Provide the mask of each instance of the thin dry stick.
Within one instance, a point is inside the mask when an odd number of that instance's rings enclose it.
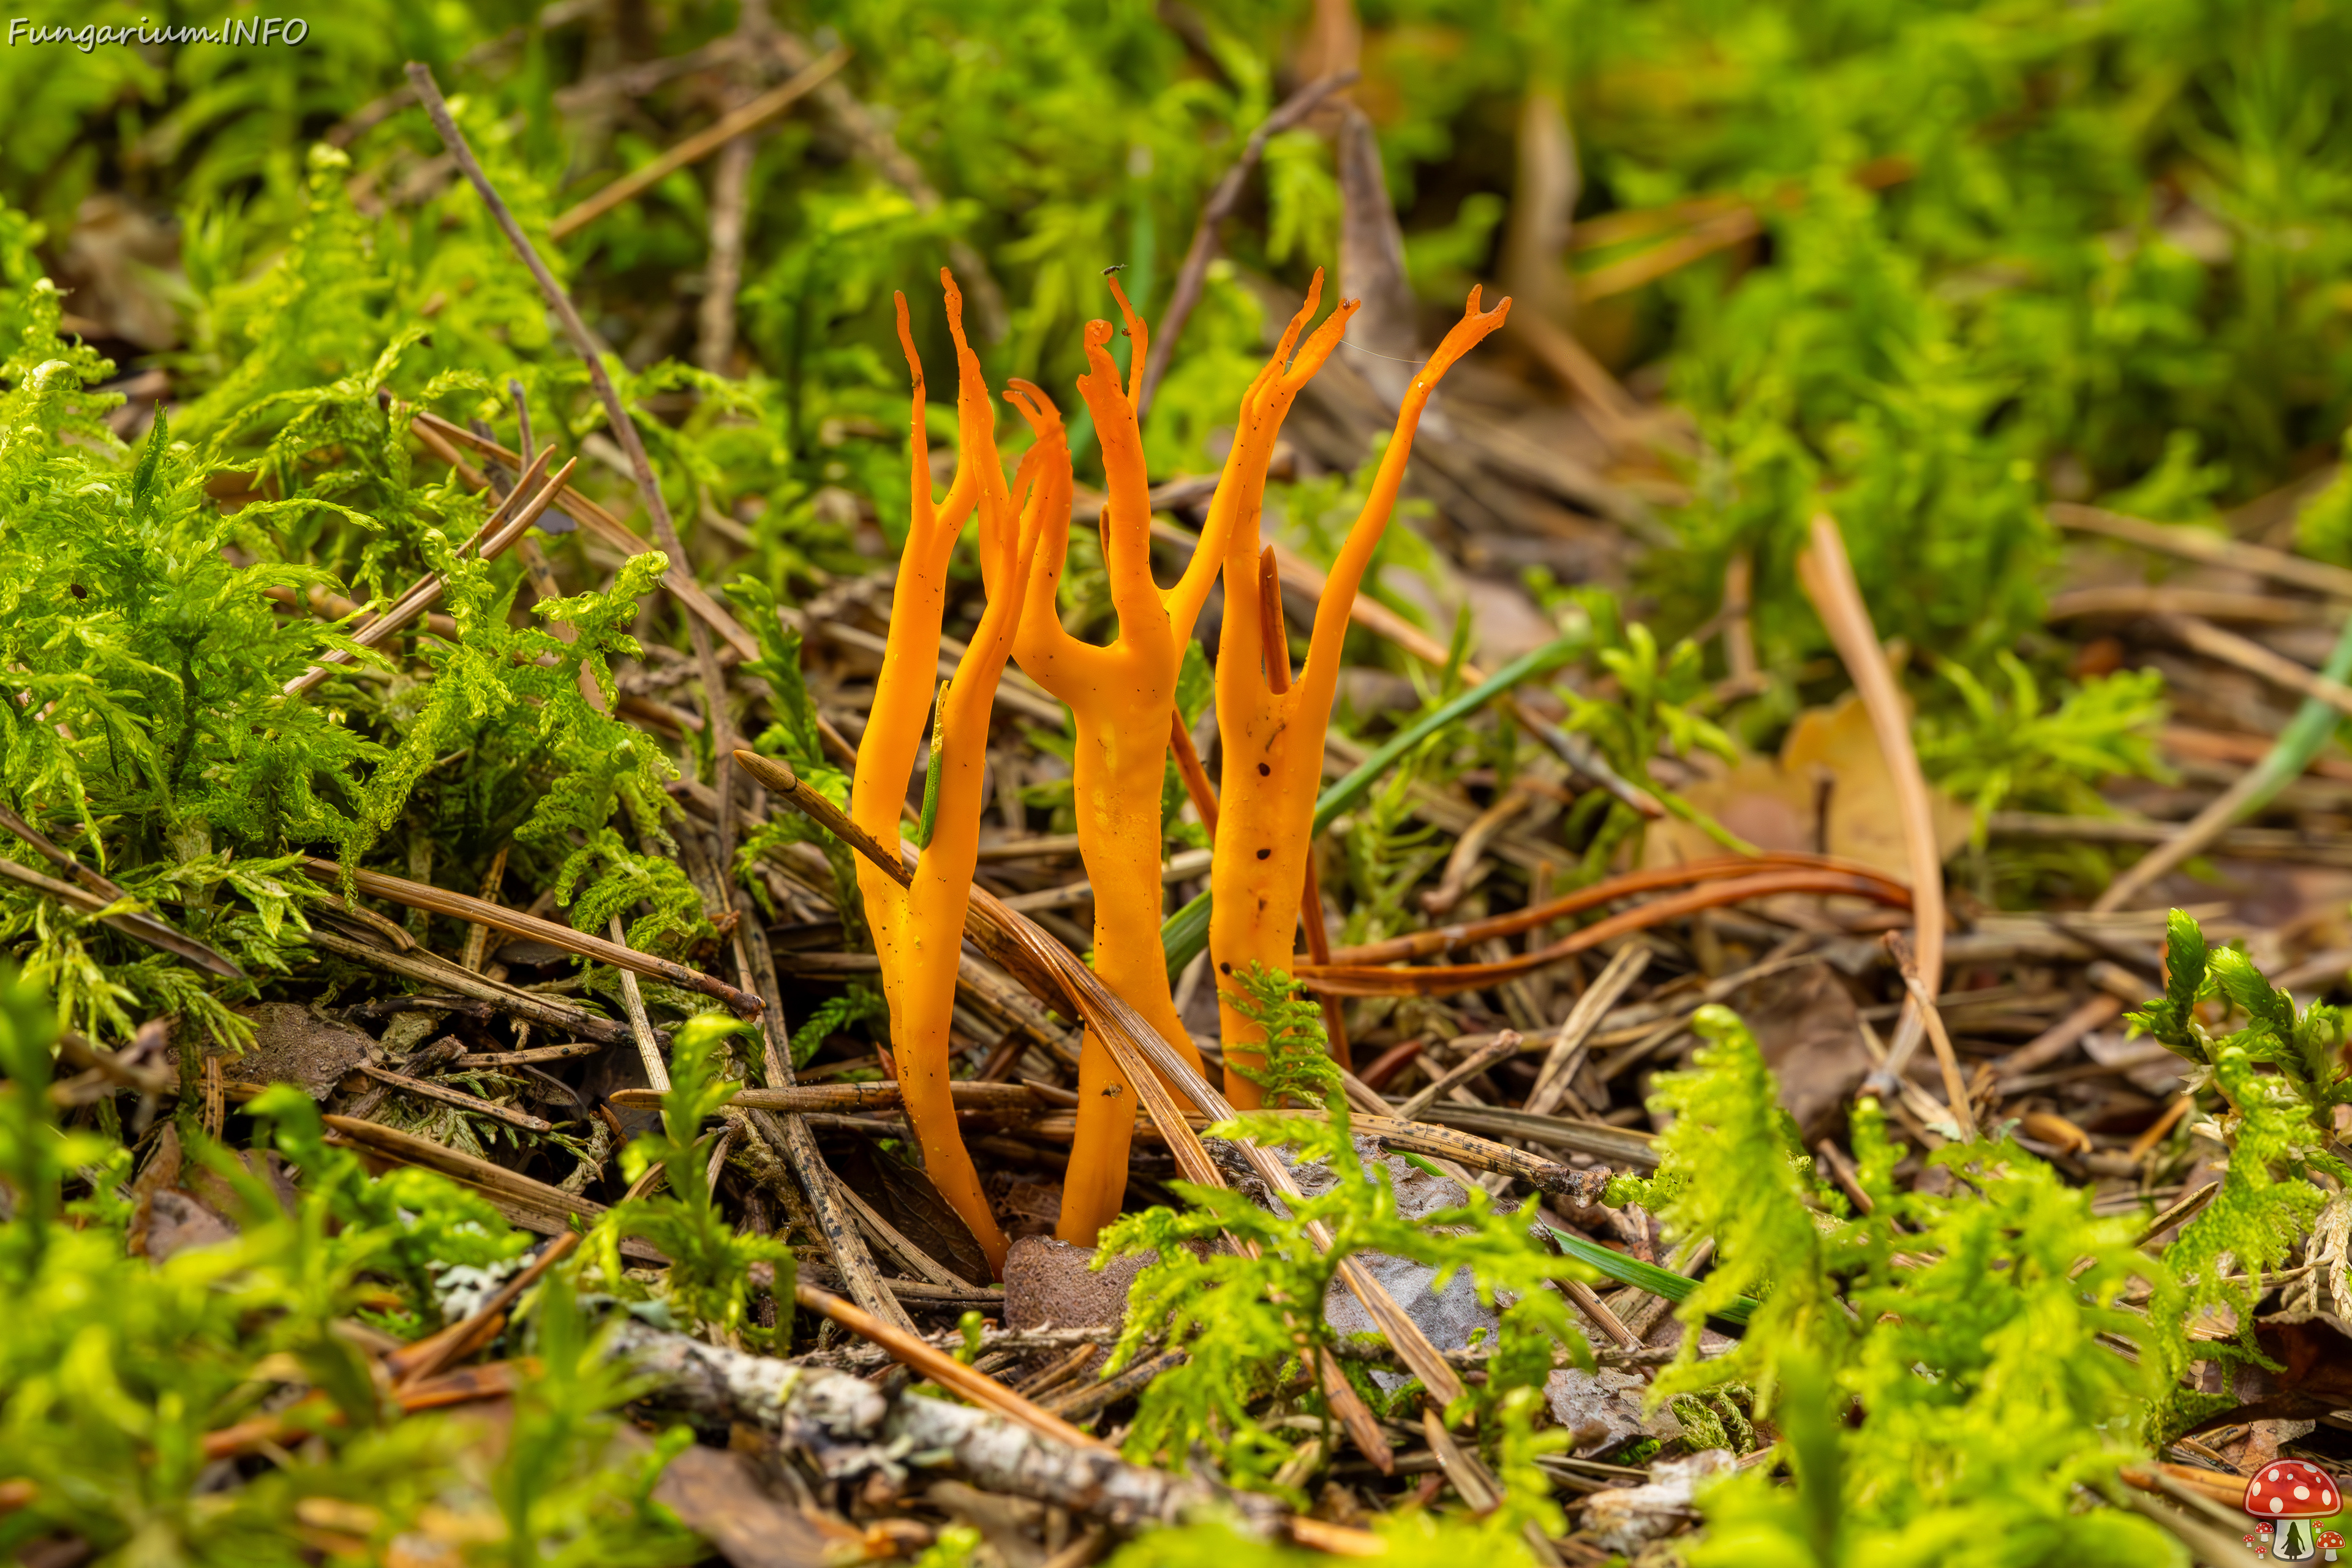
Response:
[[[952,1392],[1018,1423],[1045,1438],[1082,1449],[1104,1450],[1108,1446],[1016,1394],[993,1378],[968,1367],[910,1331],[885,1322],[848,1300],[805,1282],[795,1282],[795,1301],[889,1352],[898,1361]]]
[[[912,1272],[934,1284],[971,1291],[976,1289],[971,1282],[959,1276],[931,1258],[862,1199],[847,1184],[835,1175],[835,1180],[839,1194],[869,1234]]]
[[[437,459],[451,464],[468,486],[481,487],[489,481],[455,449],[461,444],[496,461],[517,467],[522,461],[517,454],[481,436],[423,410],[412,410],[411,432]],[[708,627],[724,638],[747,660],[761,657],[756,638],[690,576],[665,582],[664,587]],[[591,534],[625,556],[643,552],[646,543],[593,499],[567,485],[563,500],[564,511]],[[821,717],[819,725],[829,745],[847,746]],[[380,395],[386,406],[397,406],[387,394]]]
[[[0,873],[91,915],[129,899],[128,891],[82,863],[13,812],[0,806],[0,827],[20,839],[72,877],[79,887],[54,879],[5,858],[0,858]],[[245,981],[244,972],[226,956],[146,914],[125,910],[101,917],[104,924],[173,954],[218,977]]]
[[[749,137],[737,137],[721,150],[712,170],[709,258],[705,274],[703,297],[698,311],[697,363],[713,374],[726,374],[736,341],[736,300],[740,283],[750,178],[757,151]]]
[[[1753,563],[1750,553],[1741,550],[1731,557],[1726,566],[1722,608],[1723,624],[1722,636],[1727,672],[1732,680],[1745,682],[1755,680],[1759,671],[1752,623]]]
[[[1276,108],[1252,133],[1236,160],[1214,187],[1199,217],[1167,308],[1154,334],[1135,409],[1139,421],[1147,414],[1171,358],[1175,342],[1203,292],[1208,268],[1218,249],[1217,227],[1234,211],[1248,179],[1273,137],[1304,121],[1332,93],[1355,82],[1361,73],[1352,68],[1328,75],[1305,86]]]
[[[1524,1038],[1516,1031],[1506,1028],[1482,1047],[1475,1050],[1397,1106],[1393,1114],[1402,1121],[1417,1121],[1421,1112],[1439,1098],[1510,1056],[1517,1054]]]
[[[1900,899],[1908,896],[1901,881],[1858,863],[1797,851],[1765,851],[1753,856],[1727,856],[1626,873],[1505,914],[1340,950],[1335,953],[1335,963],[1347,965],[1373,964],[1444,954],[1552,923],[1620,900],[1710,880],[1742,879],[1774,870],[1813,870],[1871,878],[1882,891]]]
[[[656,541],[676,571],[689,579],[693,574],[640,436],[610,376],[599,349],[570,298],[545,264],[480,166],[449,111],[428,66],[410,61],[405,72],[453,159],[473,184],[533,278],[583,363],[616,438],[625,452],[656,531]],[[714,758],[713,786],[722,803],[731,800],[730,742],[725,688],[703,618],[690,613],[685,617],[703,689]],[[722,812],[718,818],[719,861],[723,869],[733,865],[732,814]]]
[[[461,551],[476,550],[482,559],[493,559],[514,542],[547,510],[576,466],[576,458],[533,495],[529,492],[537,472],[527,473],[482,529]],[[364,648],[376,647],[428,609],[440,596],[444,584],[439,574],[429,574],[385,612],[352,634],[352,640]],[[285,686],[282,694],[289,698],[303,697],[325,680],[333,668],[351,662],[351,656],[334,648]],[[530,498],[509,516],[509,509],[528,493]]]
[[[2259,765],[2245,772],[2227,790],[2115,879],[2092,906],[2092,913],[2108,913],[2121,909],[2163,876],[2188,860],[2203,853],[2231,829],[2241,816],[2250,814],[2275,794],[2279,784]]]
[[[635,974],[625,968],[619,971],[625,1011],[649,1083],[656,1093],[667,1093],[671,1088],[671,1081],[656,1039]],[[618,914],[611,918],[609,929],[614,945],[626,948],[625,931]]]
[[[1624,1350],[1641,1349],[1642,1342],[1590,1287],[1578,1280],[1566,1279],[1560,1282],[1565,1294],[1596,1324]]]
[[[1475,963],[1400,968],[1338,962],[1328,967],[1302,966],[1296,976],[1300,986],[1311,993],[1344,995],[1442,995],[1487,988],[1516,979],[1612,939],[1704,910],[1748,900],[1790,893],[1809,893],[1866,898],[1896,907],[1907,906],[1908,896],[1876,875],[1844,870],[1775,869],[1749,877],[1709,882],[1684,892],[1643,903],[1582,929],[1546,947],[1503,959]]]
[[[857,825],[831,802],[799,780],[788,764],[747,750],[737,750],[733,757],[755,781],[822,826],[904,886],[911,886],[913,874],[902,858]]]
[[[2352,599],[2352,571],[2222,536],[2204,529],[2169,525],[2075,503],[2056,503],[2048,508],[2050,519],[2063,528],[2110,537],[2151,551],[2258,575],[2340,599]]]
[[[2114,1020],[2123,1010],[2125,1004],[2116,997],[2102,993],[2092,996],[2060,1021],[1998,1063],[1994,1070],[2000,1078],[2015,1078],[2046,1066],[2063,1057],[2087,1035]]]
[[[913,1332],[912,1321],[884,1281],[860,1233],[838,1200],[839,1190],[803,1116],[748,1109],[744,1120],[761,1144],[782,1155],[800,1190],[779,1189],[791,1207],[803,1210],[855,1300],[882,1321]],[[764,1076],[771,1092],[790,1092],[793,1080],[789,1036],[771,944],[748,895],[739,888],[734,893],[740,918],[734,935],[739,972],[765,1001],[761,1037]]]
[[[2177,1097],[2157,1121],[2142,1132],[2126,1151],[2126,1158],[2135,1162],[2146,1158],[2196,1106],[2193,1094],[2183,1094]]]
[[[1907,711],[1872,624],[1834,519],[1825,512],[1812,517],[1811,546],[1797,562],[1801,580],[1837,648],[1868,714],[1895,790],[1909,868],[1920,984],[1931,998],[1941,989],[1946,915],[1941,864],[1927,784],[1911,739]],[[1924,1031],[1925,1020],[1915,999],[1907,1000],[1887,1060],[1874,1078],[1885,1086],[1900,1078]]]
[[[2344,713],[2352,714],[2352,688],[2243,637],[2190,615],[2159,614],[2155,618],[2158,625],[2197,652],[2228,664],[2301,696],[2319,701]]]
[[[498,1323],[525,1290],[576,1247],[581,1233],[569,1231],[551,1241],[531,1262],[487,1300],[468,1318],[385,1356],[384,1368],[396,1384],[413,1385],[425,1381],[487,1343]]]
[[[483,967],[490,928],[477,922],[469,922],[460,962],[461,966],[470,971],[479,972]],[[481,882],[478,895],[485,903],[494,903],[502,883],[511,845],[500,844]]]
[[[851,1112],[891,1110],[901,1104],[901,1087],[894,1081],[850,1083],[831,1082],[805,1086],[740,1089],[729,1103],[736,1109],[790,1112]],[[1045,1102],[1026,1085],[958,1079],[950,1084],[957,1109],[1003,1111],[1034,1110]],[[659,1095],[648,1089],[615,1089],[607,1098],[616,1107],[649,1107],[657,1101]]]
[[[1633,290],[1710,255],[1754,237],[1761,229],[1760,220],[1753,210],[1743,206],[1703,221],[1679,236],[1637,254],[1584,274],[1578,279],[1576,294],[1580,302],[1596,300]]]
[[[1652,953],[1645,942],[1637,940],[1626,942],[1575,1004],[1552,1043],[1523,1109],[1531,1114],[1549,1115],[1556,1110],[1584,1056],[1584,1047],[1603,1017],[1646,968]]]
[[[328,887],[338,886],[348,874],[360,893],[460,921],[474,921],[519,937],[540,941],[596,962],[693,990],[719,1000],[742,1018],[758,1018],[762,1005],[758,997],[698,971],[558,923],[426,884],[362,869],[347,870],[340,862],[306,856],[300,869]],[[466,973],[454,964],[447,966],[456,975]]]
[[[1895,961],[1912,1004],[1918,1008],[1941,1071],[1948,1102],[1963,1142],[1973,1142],[1979,1135],[1972,1103],[1958,1059],[1933,994],[1927,989],[1916,964],[1910,943],[1898,932],[1889,931],[1883,938],[1884,946]]]
[[[851,55],[845,47],[837,47],[779,86],[729,114],[706,130],[689,137],[639,169],[613,182],[555,218],[549,226],[549,238],[559,241],[675,173],[773,119],[841,69]],[[423,67],[412,64],[408,68],[421,96],[425,92],[430,72],[419,80]],[[454,127],[442,132],[456,153]],[[438,105],[437,90],[428,101],[428,109]],[[490,193],[479,178],[475,179],[488,198]],[[436,114],[436,127],[444,115]]]
[[[2219,1193],[2221,1183],[2215,1181],[2205,1184],[2153,1217],[2133,1242],[2134,1247],[2145,1247],[2165,1230],[2181,1223],[2204,1207]]]
[[[422,1079],[362,1061],[356,1066],[361,1073],[390,1087],[416,1097],[435,1100],[532,1132],[553,1131],[553,1125],[541,1119],[428,1080]]]

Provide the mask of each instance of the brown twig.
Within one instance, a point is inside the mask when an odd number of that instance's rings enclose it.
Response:
[[[1454,1066],[1395,1107],[1395,1116],[1403,1121],[1417,1121],[1420,1112],[1441,1097],[1520,1050],[1524,1038],[1516,1031],[1505,1029],[1481,1047],[1470,1052]]]
[[[2243,637],[2189,614],[2160,614],[2154,617],[2158,626],[2197,652],[2228,664],[2305,698],[2314,700],[2352,715],[2352,688]]]
[[[457,1068],[539,1064],[599,1054],[606,1047],[603,1044],[592,1042],[572,1042],[504,1052],[467,1053],[452,1065]]]
[[[405,72],[449,153],[467,177],[533,278],[584,365],[618,443],[628,458],[637,487],[655,526],[656,539],[676,572],[689,580],[694,574],[638,432],[604,363],[603,354],[570,298],[538,253],[483,171],[449,111],[428,66],[410,61]],[[709,630],[701,617],[689,613],[685,618],[703,690],[714,755],[713,785],[722,802],[731,800],[730,730],[725,687],[715,658]],[[718,822],[719,860],[722,867],[732,867],[732,815],[721,812]]]
[[[79,887],[58,881],[0,856],[0,874],[93,916],[130,898],[128,892],[47,838],[14,812],[0,807],[0,827],[18,838],[74,879]],[[237,965],[214,949],[143,913],[133,910],[120,910],[100,916],[102,923],[146,943],[170,952],[218,977],[241,981],[247,977]]]
[[[411,410],[411,433],[441,461],[450,463],[466,483],[478,488],[489,484],[488,478],[455,450],[461,444],[493,460],[517,467],[522,461],[518,455],[490,439],[425,410]],[[747,660],[761,657],[756,638],[690,576],[665,581],[664,587],[707,626],[728,641]],[[563,502],[565,512],[591,534],[624,555],[642,554],[648,543],[594,500],[567,484]],[[381,396],[387,406],[400,406],[385,393]],[[829,732],[828,744],[840,740],[837,732]],[[820,719],[821,731],[831,731],[830,724]]]
[[[1625,943],[1577,1001],[1551,1045],[1523,1109],[1532,1114],[1551,1114],[1569,1093],[1570,1082],[1584,1058],[1584,1047],[1603,1016],[1647,967],[1651,954],[1646,945],[1637,941]]]
[[[606,1045],[625,1043],[630,1039],[626,1026],[557,996],[530,992],[473,973],[425,950],[393,952],[315,928],[304,938],[310,944],[432,986],[443,988],[528,1021]]]
[[[738,1090],[729,1103],[731,1108],[789,1113],[829,1112],[845,1113],[893,1109],[901,1103],[901,1089],[895,1081],[747,1088]],[[957,1109],[1003,1112],[1036,1110],[1044,1102],[1036,1091],[1025,1085],[955,1079],[949,1085]],[[614,1090],[607,1097],[611,1104],[625,1108],[646,1108],[658,1103],[659,1094],[653,1089],[627,1089]]]
[[[681,168],[687,167],[778,116],[842,68],[851,56],[847,47],[836,47],[778,86],[729,114],[706,130],[687,138],[644,166],[609,184],[550,222],[548,233],[551,240],[562,240],[607,212],[638,195]],[[409,68],[413,79],[422,68],[412,65]],[[451,139],[455,128],[444,132],[445,142]],[[490,192],[477,179],[487,199]],[[425,91],[425,82],[418,82],[420,96]]]
[[[1942,860],[1937,841],[1928,790],[1911,738],[1907,710],[1873,626],[1834,518],[1817,512],[1811,524],[1811,547],[1798,557],[1799,576],[1840,654],[1871,721],[1893,785],[1910,873],[1919,983],[1930,999],[1941,989],[1945,933]],[[1887,1086],[1900,1077],[1927,1025],[1915,999],[1907,1003],[1885,1063],[1874,1079]]]
[[[623,967],[620,972],[624,1009],[649,1084],[657,1094],[668,1092],[671,1081],[635,973]],[[616,913],[609,922],[610,939],[614,947],[627,948],[624,925]]]
[[[306,856],[300,868],[316,880],[333,888],[348,875],[360,892],[411,908],[487,925],[512,935],[543,942],[574,954],[714,997],[744,1019],[758,1019],[762,1005],[758,997],[698,971],[555,922],[425,884],[362,869],[347,869],[339,862]]]
[[[761,786],[777,795],[905,886],[911,886],[913,871],[905,864],[903,854],[885,846],[849,818],[845,812],[803,783],[787,764],[746,750],[736,751],[733,757]]]
[[[500,503],[488,522],[459,552],[494,560],[522,535],[546,510],[567,482],[577,458],[533,493],[539,468],[530,470]],[[362,647],[374,647],[409,624],[438,600],[445,584],[438,573],[427,574],[383,613],[352,633],[351,640]],[[330,650],[300,675],[287,682],[282,693],[289,698],[305,697],[339,667],[351,662],[351,657],[339,648]],[[542,454],[541,467],[551,454]]]
[[[537,1117],[432,1082],[363,1062],[357,1067],[366,1076],[400,1091],[454,1106],[468,1112],[490,1118],[528,1131],[545,1132],[553,1131],[553,1124]]]
[[[537,1257],[484,1301],[467,1318],[385,1356],[384,1368],[397,1386],[419,1384],[487,1344],[522,1292],[539,1280],[552,1266],[569,1256],[578,1244],[580,1232],[567,1231],[542,1247]]]
[[[2054,1025],[1999,1062],[1994,1069],[2001,1078],[2016,1078],[2042,1068],[2061,1058],[2087,1035],[2109,1023],[2121,1014],[2125,1004],[2112,995],[2102,993],[2092,996]]]
[[[1058,1394],[1045,1406],[1058,1417],[1073,1421],[1085,1420],[1126,1397],[1139,1393],[1161,1373],[1183,1363],[1188,1358],[1185,1351],[1171,1350],[1135,1364],[1111,1377]]]
[[[2068,590],[2052,596],[2044,607],[2044,619],[2053,622],[2076,618],[2126,619],[2169,614],[2200,616],[2209,620],[2288,626],[2316,624],[2315,612],[2323,607],[2306,600],[2294,600],[2269,595],[2144,584],[2116,584]]]
[[[2145,1247],[2165,1231],[2183,1222],[2203,1208],[2219,1192],[2221,1184],[2217,1181],[2206,1183],[2153,1217],[2134,1240],[2134,1247]]]
[[[490,927],[469,921],[460,960],[461,967],[478,972],[483,966]],[[501,886],[509,853],[510,845],[501,844],[495,852],[492,860],[480,883],[478,895],[483,901],[493,903]]]
[[[1147,414],[1171,358],[1175,342],[1203,292],[1207,271],[1218,249],[1217,227],[1234,211],[1248,179],[1273,137],[1304,121],[1332,93],[1355,82],[1361,73],[1351,68],[1327,75],[1297,90],[1254,130],[1235,161],[1220,180],[1202,207],[1166,309],[1153,336],[1135,410],[1139,421]]]
[[[1770,870],[1817,870],[1874,878],[1889,893],[1906,897],[1902,883],[1859,863],[1795,851],[1766,851],[1753,857],[1721,857],[1622,874],[1588,887],[1506,914],[1336,951],[1333,962],[1343,964],[1373,964],[1446,954],[1496,938],[1514,935],[1626,898],[1705,881],[1746,877]]]
[[[2203,529],[2162,524],[2091,506],[2061,502],[2048,508],[2050,519],[2063,528],[2113,538],[2149,551],[2253,574],[2340,599],[2352,599],[2352,571],[2258,545],[2230,539]]]
[[[1895,963],[1910,1002],[1918,1011],[1941,1070],[1948,1104],[1965,1143],[1976,1141],[1977,1126],[1968,1089],[1934,994],[1927,990],[1917,968],[1910,944],[1900,932],[1888,931],[1882,938],[1883,945]]]
[[[886,1323],[847,1300],[804,1282],[795,1282],[794,1296],[798,1305],[827,1318],[861,1337],[889,1351],[899,1362],[976,1405],[1014,1421],[1049,1440],[1083,1449],[1104,1449],[1106,1445],[1008,1389],[997,1380],[967,1366],[908,1331]]]

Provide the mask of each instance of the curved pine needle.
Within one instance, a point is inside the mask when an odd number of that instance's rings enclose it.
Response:
[[[1893,896],[1906,896],[1907,890],[1898,881],[1860,863],[1802,852],[1766,851],[1752,857],[1722,857],[1622,874],[1542,903],[1499,915],[1334,952],[1332,963],[1346,964],[1383,963],[1445,953],[1496,937],[1508,936],[1631,896],[1691,883],[1740,877],[1771,869],[1801,869],[1833,872],[1873,879]]]
[[[1322,995],[1441,995],[1484,989],[1523,975],[1614,938],[1709,908],[1776,894],[1804,893],[1863,897],[1891,907],[1909,907],[1908,894],[1880,878],[1843,870],[1785,869],[1707,884],[1678,895],[1655,900],[1598,922],[1536,952],[1493,963],[1402,969],[1360,964],[1301,965],[1296,976],[1302,989]]]

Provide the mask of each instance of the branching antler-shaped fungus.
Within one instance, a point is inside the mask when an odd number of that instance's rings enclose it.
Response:
[[[962,1142],[949,1087],[949,1036],[967,904],[977,855],[987,732],[994,692],[1012,646],[1037,545],[1048,487],[1035,482],[1038,463],[1024,461],[1018,492],[1009,492],[997,458],[988,389],[962,331],[961,293],[943,268],[946,307],[959,357],[959,469],[944,502],[933,502],[925,425],[925,384],[903,295],[897,297],[898,328],[913,379],[911,436],[912,518],[894,590],[887,647],[853,781],[851,819],[886,845],[898,842],[899,816],[933,703],[949,563],[965,516],[978,507],[981,551],[993,583],[982,620],[937,708],[936,791],[931,833],[908,888],[862,860],[857,872],[864,906],[875,936],[904,1104],[934,1184],[970,1227],[999,1273],[1007,1250]],[[1069,503],[1066,479],[1060,494],[1065,515]]]
[[[1163,770],[1181,654],[1221,564],[1219,547],[1206,535],[1176,586],[1162,592],[1151,575],[1149,481],[1135,406],[1148,346],[1148,331],[1113,279],[1111,285],[1132,340],[1132,377],[1125,388],[1107,347],[1113,329],[1104,320],[1088,322],[1086,345],[1090,371],[1077,381],[1102,443],[1108,493],[1101,539],[1119,635],[1108,647],[1081,643],[1062,626],[1055,606],[1070,521],[1071,483],[1066,441],[1059,417],[1034,389],[1017,383],[1041,458],[1040,490],[1058,483],[1058,502],[1044,508],[1044,534],[1013,650],[1024,670],[1072,710],[1078,735],[1073,772],[1081,851],[1094,891],[1095,971],[1197,1069],[1202,1062],[1172,1005],[1160,941]],[[1087,1246],[1121,1208],[1138,1100],[1105,1047],[1089,1032],[1081,1048],[1077,1123],[1056,1232],[1064,1241]]]
[[[1262,1056],[1246,1048],[1264,1033],[1243,1009],[1241,978],[1254,967],[1290,972],[1326,733],[1351,604],[1392,510],[1418,423],[1433,389],[1452,364],[1504,322],[1510,300],[1482,313],[1475,287],[1460,321],[1410,383],[1371,489],[1332,567],[1315,618],[1306,666],[1293,686],[1271,552],[1260,552],[1257,528],[1265,465],[1290,396],[1328,353],[1353,305],[1345,301],[1299,353],[1299,365],[1269,385],[1273,366],[1246,398],[1234,447],[1212,510],[1212,528],[1247,447],[1256,453],[1246,472],[1255,474],[1244,510],[1230,514],[1223,552],[1224,607],[1216,671],[1216,701],[1223,752],[1219,829],[1213,847],[1210,945],[1218,975],[1226,1097],[1239,1109],[1255,1108],[1263,1097],[1246,1074],[1261,1066]],[[1295,320],[1282,351],[1299,330]]]

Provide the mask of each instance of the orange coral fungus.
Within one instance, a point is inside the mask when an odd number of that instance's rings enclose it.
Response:
[[[911,445],[912,518],[894,590],[887,647],[853,781],[850,816],[856,825],[886,844],[898,843],[899,816],[933,706],[949,563],[964,517],[978,509],[981,550],[996,585],[967,653],[938,703],[934,750],[938,778],[932,831],[908,888],[861,860],[858,885],[876,941],[903,1101],[935,1185],[970,1226],[993,1268],[1001,1272],[1006,1247],[963,1144],[949,1088],[949,1036],[967,904],[976,859],[987,733],[994,693],[1013,638],[1049,494],[1024,462],[1019,491],[1008,492],[994,446],[993,419],[982,372],[962,331],[960,291],[943,268],[946,308],[959,358],[959,469],[945,502],[934,506],[924,422],[926,391],[903,294],[897,300],[898,331],[913,377]]]
[[[1111,285],[1132,338],[1133,378],[1125,388],[1107,349],[1112,329],[1106,321],[1089,322],[1085,344],[1090,371],[1077,381],[1101,439],[1108,493],[1101,539],[1119,635],[1108,647],[1082,643],[1063,629],[1054,604],[1066,542],[1071,493],[1066,443],[1058,416],[1034,393],[1023,405],[1045,453],[1039,483],[1059,482],[1059,502],[1045,509],[1044,534],[1013,650],[1024,670],[1072,710],[1077,731],[1073,773],[1080,846],[1094,893],[1095,971],[1197,1069],[1201,1060],[1172,1005],[1160,941],[1163,770],[1181,654],[1220,566],[1218,549],[1205,538],[1176,586],[1162,592],[1151,577],[1149,480],[1134,405],[1148,343],[1147,330],[1114,281]],[[1058,1234],[1065,1241],[1092,1246],[1098,1229],[1120,1212],[1138,1100],[1106,1048],[1089,1031],[1081,1048],[1076,1131],[1064,1187]]]
[[[1246,1076],[1263,1061],[1248,1046],[1265,1036],[1239,1005],[1242,977],[1254,969],[1290,972],[1326,733],[1352,601],[1393,508],[1419,420],[1431,393],[1450,365],[1503,323],[1510,300],[1482,313],[1474,287],[1461,320],[1410,383],[1369,496],[1330,570],[1312,629],[1307,663],[1291,685],[1288,651],[1258,539],[1255,489],[1245,512],[1234,513],[1223,536],[1224,606],[1216,676],[1217,715],[1222,740],[1221,826],[1213,847],[1210,948],[1217,971],[1227,1098],[1243,1110],[1261,1104],[1259,1087]],[[1250,447],[1249,470],[1261,477],[1289,395],[1260,401],[1254,386],[1226,470],[1229,480]],[[1318,365],[1350,307],[1344,303],[1300,354],[1301,365],[1278,384],[1292,392]]]

